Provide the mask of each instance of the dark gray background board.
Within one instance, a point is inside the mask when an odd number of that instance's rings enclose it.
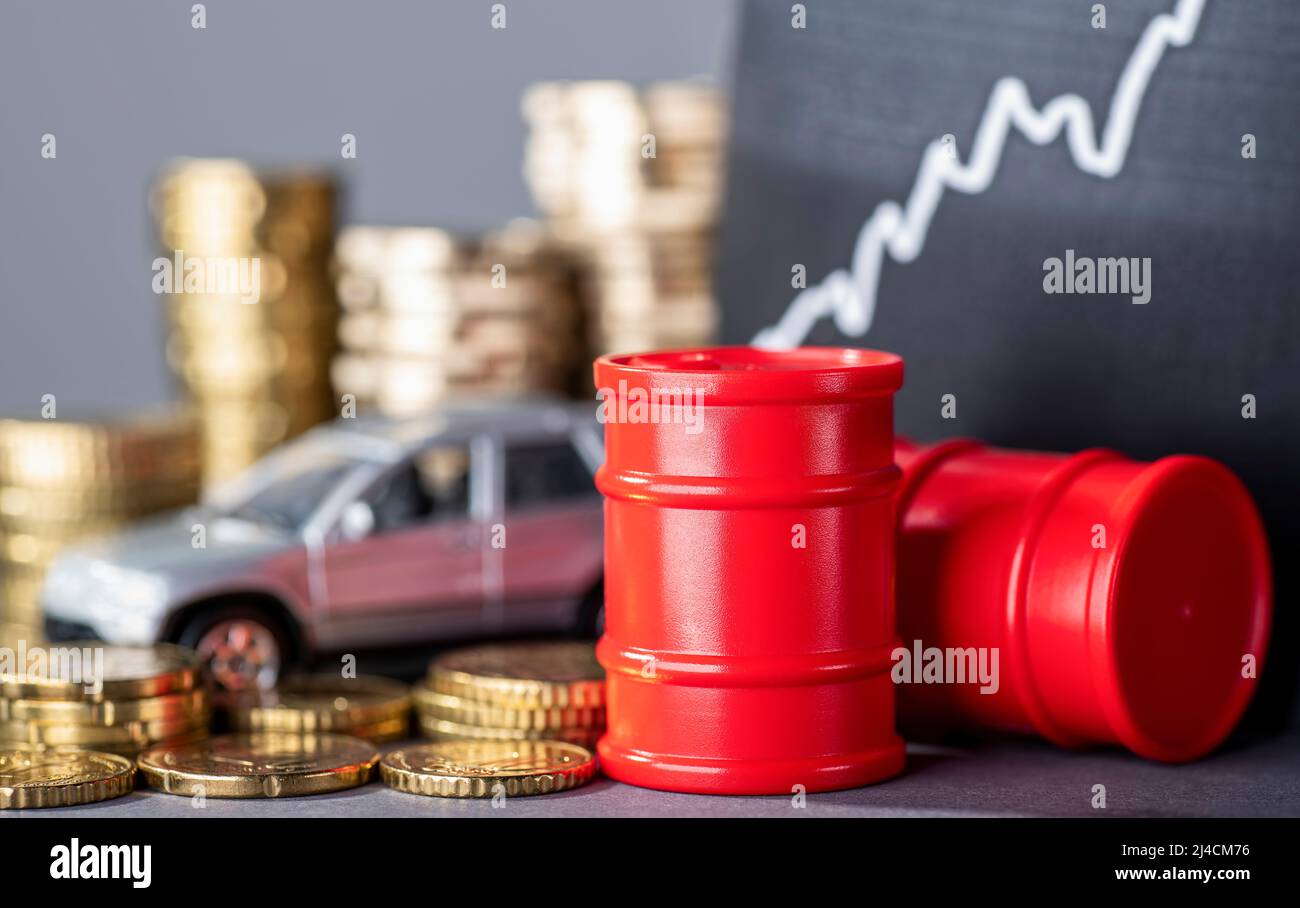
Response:
[[[865,334],[845,334],[823,318],[805,339],[810,343],[880,347],[903,355],[908,373],[896,410],[898,431],[926,440],[961,434],[1012,447],[1066,451],[1101,445],[1146,459],[1181,451],[1222,458],[1246,480],[1267,518],[1278,571],[1278,605],[1273,653],[1260,696],[1262,714],[1275,721],[1287,713],[1296,667],[1295,569],[1300,521],[1300,309],[1294,266],[1300,244],[1300,5],[1288,0],[1206,1],[1189,43],[1165,50],[1145,88],[1122,169],[1110,179],[1082,171],[1062,138],[1040,147],[1012,128],[990,186],[976,195],[949,190],[938,203],[921,253],[909,264],[883,258],[873,323]],[[1023,80],[1035,109],[1068,92],[1089,102],[1096,130],[1106,126],[1118,81],[1150,22],[1161,14],[1189,15],[1201,5],[1162,0],[1108,3],[1106,28],[1093,28],[1092,4],[1068,0],[828,0],[808,5],[806,29],[791,28],[790,3],[758,2],[744,6],[735,76],[735,117],[727,211],[718,266],[726,342],[745,343],[779,318],[792,298],[791,267],[804,264],[810,286],[851,263],[859,230],[882,201],[909,199],[928,143],[951,134],[959,160],[967,161],[995,84],[1008,75]],[[1135,306],[1127,295],[1049,295],[1043,291],[1044,261],[1072,249],[1078,256],[1151,258],[1151,302]],[[944,394],[956,395],[957,419],[941,418]],[[1257,419],[1242,419],[1244,394],[1256,395]],[[1242,158],[1242,135],[1255,135],[1257,158]]]

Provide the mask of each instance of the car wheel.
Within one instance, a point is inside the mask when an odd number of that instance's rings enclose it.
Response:
[[[238,690],[273,687],[289,661],[290,649],[288,636],[281,624],[263,610],[253,607],[231,606],[200,613],[184,627],[177,642],[196,651],[213,683],[223,690]]]
[[[583,637],[597,639],[604,633],[605,617],[605,607],[604,586],[602,581],[591,591],[584,598],[578,612],[578,624],[576,630],[577,634]]]

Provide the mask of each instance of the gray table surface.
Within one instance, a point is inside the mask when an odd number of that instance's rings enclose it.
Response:
[[[200,809],[188,799],[142,788],[129,796],[85,807],[0,812],[5,819],[45,817],[492,817],[875,817],[950,816],[1300,816],[1300,729],[1279,735],[1234,743],[1210,758],[1185,766],[1161,766],[1116,750],[1070,754],[1036,741],[1004,741],[964,749],[910,746],[908,767],[902,776],[881,784],[848,791],[807,795],[805,807],[796,808],[791,797],[720,797],[667,793],[636,788],[601,778],[578,790],[547,796],[509,799],[499,808],[486,801],[428,798],[395,792],[377,783],[342,793],[281,800],[209,800]],[[1094,785],[1106,786],[1106,808],[1092,807]]]

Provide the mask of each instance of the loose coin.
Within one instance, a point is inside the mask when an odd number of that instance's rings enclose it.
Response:
[[[129,793],[133,789],[135,770],[130,760],[107,753],[13,749],[0,751],[0,809],[12,809],[54,807],[90,803],[110,799]]]
[[[171,794],[190,796],[198,793],[218,798],[294,797],[337,791],[363,785],[372,778],[379,756],[371,743],[354,737],[329,734],[297,734],[266,732],[220,736],[195,744],[153,747],[140,756],[139,767],[149,785]]]
[[[379,767],[384,783],[400,791],[428,796],[489,798],[502,793],[509,797],[545,794],[579,787],[592,779],[597,765],[592,752],[580,746],[556,741],[447,741],[396,750],[385,756]]]

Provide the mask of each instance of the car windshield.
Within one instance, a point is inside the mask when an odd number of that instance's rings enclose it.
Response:
[[[322,501],[360,461],[342,456],[315,452],[284,452],[284,456],[263,465],[269,469],[260,479],[257,489],[222,509],[225,516],[297,531],[313,515]]]

